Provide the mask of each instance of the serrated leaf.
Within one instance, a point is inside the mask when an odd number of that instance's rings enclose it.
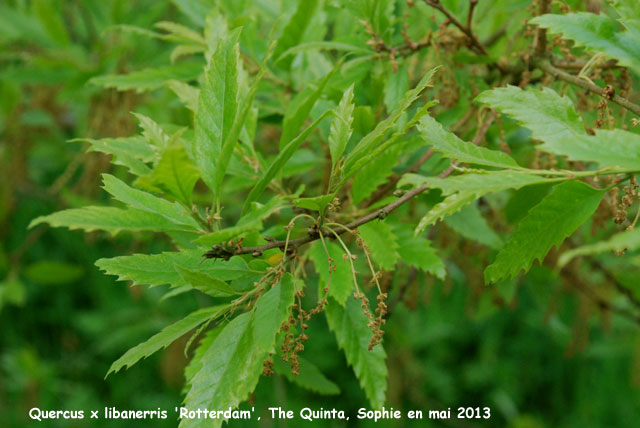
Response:
[[[592,13],[580,12],[560,15],[548,14],[533,18],[530,22],[548,30],[551,34],[561,34],[566,38],[573,40],[576,46],[584,46],[589,52],[601,52],[611,58],[618,60],[621,65],[633,68],[636,72],[640,72],[640,38],[637,33],[623,32],[617,22],[604,14],[597,15]]]
[[[640,169],[640,135],[620,130],[597,130],[595,136],[586,135],[581,117],[576,111],[572,102],[568,97],[562,97],[551,89],[544,87],[542,91],[531,89],[525,90],[512,86],[485,91],[478,96],[477,100],[507,114],[532,131],[533,138],[543,141],[543,145],[537,146],[542,150],[559,155],[567,156],[570,160],[579,161],[596,162],[603,167]]]
[[[185,283],[198,290],[214,297],[227,297],[238,293],[228,284],[226,282],[212,276],[205,272],[188,269],[175,264],[175,268]]]
[[[388,112],[390,112],[394,110],[404,95],[409,89],[409,76],[407,64],[403,64],[397,71],[388,74],[384,90],[384,103]]]
[[[295,377],[291,372],[291,368],[280,358],[274,358],[273,362],[275,372],[285,377],[291,382],[301,387],[321,395],[335,395],[340,393],[339,387],[333,382],[328,379],[318,368],[318,367],[304,358],[298,357],[299,369],[299,374]]]
[[[386,355],[381,343],[369,351],[368,348],[372,333],[368,326],[369,319],[364,315],[359,302],[353,298],[348,299],[345,307],[338,304],[333,298],[329,298],[329,304],[325,307],[325,312],[330,329],[334,332],[339,346],[344,352],[348,363],[353,369],[373,409],[379,409],[384,405],[387,386],[387,368],[385,363]]]
[[[192,409],[204,408],[219,409],[235,408],[246,399],[256,386],[262,370],[262,363],[274,349],[276,336],[282,323],[288,319],[291,306],[294,301],[294,279],[290,274],[286,274],[279,283],[259,298],[254,311],[237,316],[218,334],[200,360],[201,367],[191,380],[191,386],[185,398],[185,407]],[[210,427],[218,428],[224,423],[222,419],[205,420],[197,419],[182,419],[179,428]]]
[[[408,184],[415,187],[425,184],[432,188],[437,188],[442,190],[443,194],[447,196],[457,192],[466,192],[475,193],[481,195],[512,189],[518,189],[526,186],[545,183],[549,183],[567,178],[551,179],[535,175],[511,171],[489,171],[485,173],[467,173],[446,178],[432,177],[428,177],[412,174],[407,174],[399,181],[398,186],[401,187]]]
[[[167,81],[167,85],[187,108],[193,112],[197,112],[198,108],[198,101],[200,90],[186,83],[179,81],[175,80]]]
[[[319,0],[299,0],[296,10],[283,30],[282,34],[278,40],[274,53],[274,57],[278,59],[277,64],[284,69],[289,69],[292,62],[292,57],[282,55],[289,49],[300,44],[311,21],[316,13],[319,4]]]
[[[329,262],[325,251],[321,241],[315,242],[309,252],[309,260],[313,262],[315,270],[318,274],[320,279],[320,290],[329,286],[329,295],[338,303],[344,306],[354,287],[353,279],[350,265],[348,261],[343,258],[345,252],[339,245],[333,242],[325,240],[329,255],[333,260],[335,267],[333,272],[329,273]]]
[[[119,75],[107,75],[95,77],[89,80],[89,83],[107,88],[114,88],[121,91],[134,90],[139,93],[160,88],[166,84],[169,80],[188,81],[196,79],[202,72],[202,64],[190,62],[188,63],[180,63],[168,66],[154,68],[150,68]]]
[[[151,146],[161,150],[165,148],[170,140],[169,135],[161,128],[159,124],[152,119],[140,113],[132,113],[138,120],[144,137]]]
[[[287,108],[283,119],[282,128],[282,132],[279,145],[281,151],[299,134],[302,127],[316,102],[320,97],[330,79],[342,65],[342,59],[333,67],[331,71],[322,78],[315,89],[308,88],[298,93]]]
[[[463,141],[454,134],[445,130],[443,126],[430,116],[424,116],[421,120],[417,127],[423,137],[427,143],[432,145],[433,150],[441,153],[446,157],[457,160],[461,162],[492,167],[511,169],[516,169],[520,168],[513,158],[505,153],[488,149],[483,147],[479,147],[469,142]]]
[[[140,180],[147,182],[152,185],[161,189],[187,206],[191,205],[191,198],[194,186],[200,177],[200,173],[189,158],[184,148],[179,145],[173,145],[164,151],[158,163],[151,174],[147,177],[141,177]]]
[[[161,349],[165,348],[176,340],[205,322],[221,314],[228,305],[219,305],[198,310],[188,315],[184,318],[168,326],[144,342],[130,349],[122,356],[112,363],[105,377],[112,373],[117,372],[124,367],[129,368],[135,364],[140,360],[149,356]]]
[[[262,222],[259,220],[242,225],[238,225],[227,228],[204,235],[196,239],[196,242],[203,245],[213,245],[221,243],[251,231],[258,231],[262,226]]]
[[[89,206],[80,208],[64,210],[45,216],[38,217],[30,222],[29,229],[46,222],[53,227],[66,227],[72,230],[82,229],[86,231],[103,230],[114,235],[121,231],[169,231],[184,230],[184,228],[158,215],[133,208],[125,209],[110,207]]]
[[[109,275],[116,275],[120,281],[131,281],[136,284],[155,286],[168,284],[172,287],[178,287],[187,285],[175,267],[176,265],[192,270],[203,272],[208,275],[223,281],[234,280],[247,276],[253,272],[241,257],[233,257],[227,261],[220,260],[212,261],[207,260],[203,261],[203,250],[188,250],[179,252],[168,252],[151,255],[141,254],[99,259],[95,264]]]
[[[145,164],[155,158],[155,152],[151,146],[141,137],[112,138],[96,139],[84,138],[71,140],[71,142],[82,141],[90,144],[89,151],[97,151],[112,155],[113,157],[112,163],[125,166],[134,174],[140,176],[149,174],[152,170]]]
[[[557,265],[562,268],[574,258],[589,255],[593,255],[605,252],[633,251],[640,248],[640,229],[635,229],[615,234],[605,241],[597,242],[593,244],[585,245],[572,249],[563,253],[560,257]]]
[[[328,140],[330,152],[333,168],[335,169],[346,148],[353,131],[352,127],[354,110],[353,95],[354,85],[352,84],[345,92],[336,110],[336,114],[331,124]]]
[[[344,165],[345,176],[349,176],[355,173],[358,168],[356,167],[360,160],[373,151],[374,147],[378,146],[387,133],[390,131],[400,117],[418,98],[424,90],[431,85],[431,81],[434,74],[437,70],[436,67],[424,75],[420,82],[412,89],[407,92],[394,111],[390,113],[388,117],[383,120],[369,133],[361,140],[347,158]]]
[[[399,247],[396,237],[391,226],[383,221],[373,221],[358,227],[360,234],[365,243],[369,248],[372,257],[382,270],[392,270],[400,257],[397,251]]]
[[[124,203],[140,210],[159,215],[179,226],[181,226],[180,230],[193,231],[200,230],[200,226],[189,214],[184,207],[175,202],[170,202],[146,192],[129,187],[126,183],[109,174],[103,174],[104,189],[112,195],[116,199]]]
[[[415,230],[414,234],[416,235],[422,232],[426,227],[436,223],[438,221],[449,215],[451,215],[457,212],[465,206],[471,203],[479,197],[477,194],[468,192],[461,192],[459,193],[455,193],[447,197],[441,202],[435,205],[420,221]]]
[[[224,144],[233,126],[238,110],[238,83],[239,47],[235,36],[229,36],[224,38],[218,43],[216,51],[211,57],[205,73],[205,79],[199,95],[197,111],[194,124],[195,136],[193,148],[194,157],[203,180],[214,192],[217,198],[223,175],[228,165],[221,163],[221,156]]]
[[[399,254],[402,262],[442,279],[446,277],[446,268],[443,262],[437,254],[435,249],[431,247],[431,241],[421,236],[415,236],[412,232],[411,228],[404,224],[395,224],[394,231],[398,240],[401,244],[398,249]]]
[[[536,259],[542,261],[553,245],[559,247],[566,238],[570,235],[595,212],[605,192],[578,181],[570,181],[555,186],[551,193],[538,204],[530,210],[528,214],[521,222],[497,255],[495,262],[485,269],[485,283],[491,283],[515,277],[521,270],[528,271]]]

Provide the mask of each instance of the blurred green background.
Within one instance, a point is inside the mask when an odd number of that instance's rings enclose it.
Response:
[[[130,287],[100,273],[93,263],[99,258],[141,252],[155,253],[172,248],[165,238],[151,234],[119,235],[114,239],[103,233],[87,234],[42,226],[27,231],[31,219],[60,209],[104,202],[106,198],[100,187],[100,174],[114,168],[103,153],[86,153],[84,143],[68,141],[78,137],[111,137],[132,135],[137,129],[132,110],[165,122],[186,123],[185,111],[167,90],[141,93],[107,90],[87,83],[94,76],[135,70],[169,62],[170,48],[160,42],[109,28],[119,23],[149,28],[157,21],[172,20],[191,26],[198,17],[196,6],[207,2],[156,0],[3,0],[0,4],[0,427],[110,427],[133,426],[124,421],[28,421],[29,408],[85,410],[114,406],[120,409],[171,409],[180,405],[186,338],[126,371],[103,378],[110,364],[125,351],[199,305],[195,296],[185,294],[162,302],[162,290]],[[388,324],[385,339],[390,377],[387,405],[400,410],[456,408],[460,406],[491,407],[492,420],[435,422],[423,421],[415,426],[542,428],[546,427],[640,427],[640,337],[637,326],[623,319],[594,315],[580,296],[563,289],[553,271],[537,266],[517,288],[496,292],[481,286],[482,270],[467,261],[474,258],[475,246],[452,234],[440,245],[450,274],[446,282],[420,276],[411,282],[409,305],[398,304]],[[303,390],[279,376],[261,379],[253,401],[266,426],[296,427],[299,422],[264,422],[270,405],[298,411],[301,407],[343,409],[352,415],[351,426],[357,409],[367,405],[362,391],[331,336],[316,317],[304,357],[313,361],[342,391],[339,396],[322,397]],[[176,427],[175,419],[135,422],[136,427]],[[398,273],[393,282],[407,282],[406,273]],[[313,425],[341,425],[320,421]],[[241,421],[230,426],[249,426]],[[514,298],[505,304],[504,295]]]

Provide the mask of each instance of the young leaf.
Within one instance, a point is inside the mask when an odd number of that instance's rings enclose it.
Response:
[[[358,229],[363,240],[368,247],[373,259],[379,266],[382,270],[392,270],[397,262],[400,258],[398,251],[399,245],[392,229],[390,225],[382,221],[376,221],[362,225]]]
[[[323,212],[329,203],[333,201],[335,197],[335,194],[331,194],[323,195],[315,197],[307,198],[298,198],[293,201],[294,205],[303,208],[316,211]]]
[[[595,136],[590,136],[585,133],[583,122],[569,98],[561,96],[547,87],[542,90],[525,90],[512,86],[483,92],[478,96],[477,100],[511,116],[525,127],[531,129],[533,138],[544,142],[539,148],[554,154],[566,156],[571,160],[593,162],[599,163],[601,167],[640,169],[640,135],[620,130],[609,131],[598,130]]]
[[[182,336],[195,328],[201,324],[217,316],[223,312],[227,305],[219,305],[198,310],[188,315],[184,318],[166,327],[161,331],[150,338],[146,341],[132,348],[114,362],[112,364],[105,377],[112,373],[117,372],[124,367],[128,368],[132,366],[141,359],[149,356],[161,349],[166,347]]]
[[[168,81],[167,85],[189,110],[196,113],[198,109],[198,102],[200,90],[186,83],[176,80],[172,80]]]
[[[200,226],[189,214],[186,209],[175,202],[173,203],[140,190],[135,189],[130,187],[122,181],[109,174],[103,174],[104,189],[108,192],[116,199],[135,208],[155,214],[159,215],[179,226],[181,230],[189,231],[200,230]]]
[[[171,137],[161,128],[159,124],[152,119],[144,115],[137,113],[132,114],[139,120],[139,124],[142,130],[142,134],[149,144],[159,150],[164,150],[169,142]]]
[[[202,72],[202,63],[185,62],[172,65],[155,68],[151,68],[120,75],[105,75],[92,78],[89,82],[93,84],[107,88],[114,88],[120,91],[135,90],[139,93],[160,88],[167,82],[171,80],[188,81],[196,79]]]
[[[560,15],[548,14],[533,18],[530,22],[548,30],[551,34],[561,34],[566,38],[573,40],[576,46],[583,46],[591,52],[601,52],[614,59],[618,60],[621,65],[633,68],[636,72],[640,72],[640,36],[636,33],[622,32],[618,23],[604,14],[599,14],[580,12]]]
[[[564,252],[560,257],[557,265],[562,268],[574,258],[587,255],[592,255],[606,252],[633,251],[640,248],[640,229],[636,228],[631,230],[618,233],[609,238],[608,240],[586,245]]]
[[[380,343],[369,352],[368,348],[372,333],[368,326],[369,320],[363,312],[359,302],[353,298],[348,298],[345,307],[338,304],[333,298],[329,298],[329,303],[326,307],[325,312],[329,327],[335,334],[339,347],[343,349],[348,363],[353,369],[373,409],[379,409],[384,405],[387,386],[387,368],[385,364],[386,354]]]
[[[354,85],[352,84],[344,94],[336,110],[336,114],[331,124],[328,140],[333,169],[335,169],[345,149],[353,131],[352,127],[354,107],[353,100],[353,93]]]
[[[173,288],[188,285],[174,266],[178,265],[187,269],[203,272],[217,279],[226,281],[239,279],[253,273],[241,257],[234,257],[227,261],[219,260],[215,262],[207,261],[203,263],[202,250],[188,250],[179,252],[168,252],[152,255],[141,254],[99,259],[95,265],[110,275],[116,275],[120,281],[130,281],[134,284],[146,284],[152,286],[170,284]]]
[[[238,83],[239,49],[236,38],[232,35],[222,39],[218,44],[215,53],[211,56],[208,67],[205,72],[205,79],[199,95],[197,111],[194,124],[195,134],[193,149],[194,158],[201,173],[203,181],[212,189],[217,198],[221,183],[221,179],[228,165],[220,163],[221,154],[224,144],[236,118],[238,107]]]
[[[441,153],[446,157],[467,163],[498,168],[515,169],[520,168],[513,158],[505,153],[488,149],[483,147],[479,147],[469,142],[465,142],[452,133],[445,130],[442,125],[429,115],[423,117],[417,127],[425,141],[432,145],[433,150]]]
[[[89,206],[80,208],[59,211],[46,216],[40,216],[30,222],[29,229],[41,223],[47,223],[54,227],[66,227],[72,230],[82,229],[87,231],[104,230],[114,235],[121,231],[171,231],[184,230],[184,227],[177,225],[162,216],[133,208],[125,209],[110,207]]]
[[[275,348],[275,339],[282,323],[288,319],[291,306],[294,301],[294,279],[290,274],[286,274],[279,283],[264,294],[258,301],[254,310],[236,317],[221,331],[200,359],[201,368],[191,379],[191,386],[185,400],[185,407],[192,409],[202,408],[223,409],[237,407],[254,390],[262,371],[262,363]],[[180,428],[189,428],[202,426],[203,419],[183,419],[180,424]],[[206,426],[216,428],[222,425],[222,419],[214,419]]]
[[[595,212],[605,192],[594,188],[580,181],[571,181],[555,186],[552,192],[537,205],[530,210],[528,214],[520,223],[498,254],[494,263],[487,267],[485,271],[485,282],[489,284],[501,280],[515,277],[521,270],[528,271],[536,259],[542,261],[553,245],[558,246]]]

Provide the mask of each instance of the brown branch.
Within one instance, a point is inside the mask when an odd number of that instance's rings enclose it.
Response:
[[[545,59],[536,61],[536,66],[554,77],[583,88],[599,95],[631,111],[640,117],[640,106],[631,102],[627,99],[617,95],[610,96],[610,92],[588,81],[554,67],[548,60]]]
[[[425,0],[426,4],[436,9],[445,15],[450,22],[464,33],[469,40],[472,48],[481,54],[485,56],[489,56],[489,55],[485,47],[480,43],[471,30],[470,26],[466,26],[461,23],[443,6],[439,2],[439,0]]]
[[[546,56],[547,44],[547,31],[545,28],[539,27],[536,33],[535,48],[535,52],[536,56],[541,57]],[[543,15],[550,12],[550,0],[540,0],[539,15]]]

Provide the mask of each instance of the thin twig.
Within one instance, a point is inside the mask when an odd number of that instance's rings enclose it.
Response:
[[[595,93],[631,111],[640,117],[640,106],[618,95],[609,96],[609,93],[603,88],[588,81],[563,71],[555,67],[547,60],[538,60],[535,65],[542,70],[557,78]]]
[[[488,53],[486,49],[478,40],[472,32],[470,28],[464,25],[459,21],[437,0],[425,0],[426,4],[436,9],[445,15],[450,22],[466,35],[470,42],[472,48],[477,51],[483,55],[488,56]]]

